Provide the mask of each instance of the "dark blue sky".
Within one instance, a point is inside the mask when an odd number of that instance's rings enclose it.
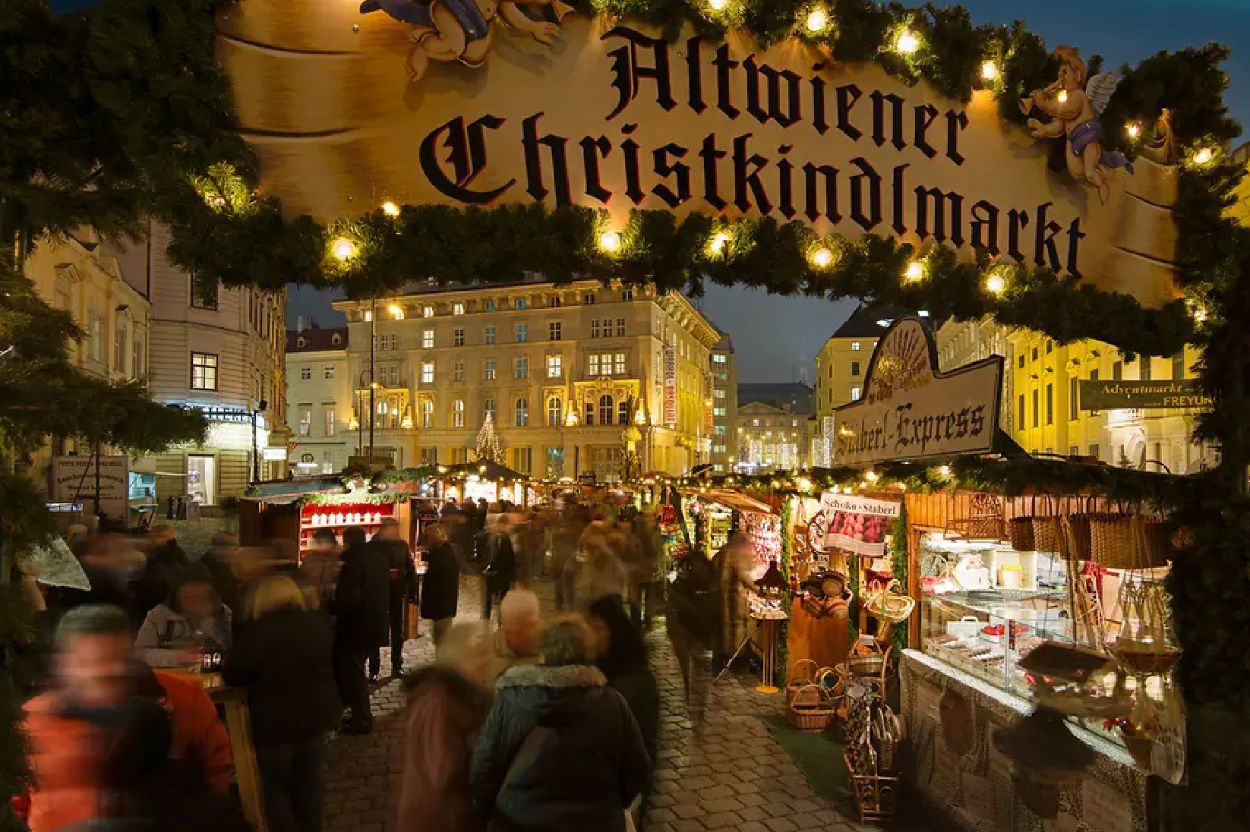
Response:
[[[1030,0],[963,0],[977,23],[1008,23],[1019,18],[1050,44],[1067,43],[1080,47],[1083,56],[1103,55],[1108,66],[1133,63],[1155,52],[1217,41],[1231,46],[1233,54],[1225,69],[1231,79],[1227,99],[1233,116],[1244,125],[1250,123],[1250,0]],[[731,335],[738,355],[739,381],[790,381],[799,377],[800,367],[811,380],[813,357],[833,330],[849,315],[854,303],[832,303],[815,299],[772,296],[761,291],[710,287],[698,305],[716,324]],[[287,323],[293,326],[296,315],[314,316],[323,326],[341,325],[341,317],[328,307],[329,294],[305,289],[291,291]]]

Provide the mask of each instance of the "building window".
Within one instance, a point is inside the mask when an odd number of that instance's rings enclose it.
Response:
[[[1032,427],[1037,428],[1039,425],[1040,412],[1039,414],[1039,391],[1035,389],[1031,392],[1032,404],[1032,412],[1033,416],[1032,421]]]
[[[462,428],[465,426],[465,401],[458,399],[453,402],[452,415],[452,419],[453,427]]]
[[[496,344],[496,329],[495,325],[486,325],[484,328],[484,332],[483,336],[484,344],[491,345]]]
[[[513,449],[514,465],[516,470],[521,473],[529,473],[531,469],[532,459],[532,449],[528,447],[519,447]]]
[[[309,436],[311,433],[311,423],[312,417],[310,404],[300,404],[299,409],[298,436]]]
[[[591,377],[596,377],[601,375],[600,354],[589,354],[588,359],[587,374]]]
[[[717,388],[713,390],[713,398],[726,398],[726,390],[721,388]]]
[[[518,427],[524,427],[528,425],[528,400],[524,397],[519,397],[514,404],[514,424]]]
[[[434,427],[434,403],[428,399],[421,400],[421,427],[428,429]]]
[[[300,371],[300,379],[306,381],[311,380],[311,372],[312,372],[310,367],[303,367]]]
[[[115,317],[114,334],[113,369],[120,373],[124,373],[126,360],[128,351],[127,346],[127,329],[124,318],[119,314]]]
[[[515,310],[528,310],[528,299],[524,298],[518,298],[515,302]]]
[[[613,423],[614,411],[614,401],[611,395],[604,394],[599,398],[599,422],[603,425],[610,425]]]
[[[722,436],[727,433],[726,426],[722,425],[715,425],[713,429],[714,435]]]
[[[562,375],[562,356],[556,355],[550,355],[546,357],[547,377],[550,379],[559,379]]]
[[[389,333],[379,336],[379,349],[383,351],[392,351],[397,349],[397,335],[393,333]]]
[[[422,334],[422,349],[431,349],[435,347],[435,331],[432,329],[425,329]]]
[[[754,427],[758,427],[760,423],[758,418],[752,420],[752,426]]]
[[[496,359],[485,359],[483,366],[483,378],[487,381],[494,381],[497,377],[497,363]]]
[[[1048,339],[1045,343],[1045,350],[1046,354],[1052,353],[1053,349],[1053,342]]]
[[[615,333],[617,337],[623,337],[626,333],[626,318],[618,318],[616,321],[616,326]]]
[[[220,285],[217,280],[213,280],[212,285],[200,285],[207,282],[198,280],[194,277],[189,277],[190,297],[190,307],[208,310],[217,310],[219,306],[219,293]]]
[[[1020,394],[1018,398],[1018,410],[1017,421],[1020,428],[1023,429],[1026,421],[1026,402],[1024,394]]]
[[[466,464],[468,461],[468,448],[451,448],[451,464]]]
[[[1054,422],[1054,389],[1053,384],[1046,384],[1046,425],[1051,426]]]
[[[399,368],[395,365],[383,365],[379,370],[379,381],[385,387],[397,387],[399,383]]]
[[[191,355],[191,388],[201,390],[217,390],[218,355],[194,352]]]
[[[1152,380],[1152,361],[1150,357],[1144,355],[1139,357],[1140,369],[1140,380],[1147,381]]]
[[[371,310],[363,310],[363,320],[366,322],[371,322],[373,319],[373,314]]]
[[[465,315],[465,306],[463,302],[458,302],[452,304],[452,315]]]
[[[1117,381],[1122,380],[1123,372],[1123,365],[1121,361],[1117,361],[1113,363],[1112,372],[1112,379]]]
[[[713,410],[713,415],[717,417],[722,417],[727,415],[727,409],[724,407],[715,407]]]
[[[528,378],[528,359],[524,357],[514,359],[514,380],[524,380]]]
[[[1018,368],[1023,369],[1025,365],[1025,356],[1023,352],[1017,357],[1017,362]]]
[[[142,377],[145,372],[145,361],[146,357],[145,342],[145,336],[140,332],[136,331],[132,343],[132,362],[131,373],[132,377]]]
[[[522,343],[528,341],[528,323],[519,323],[515,325],[515,338],[516,342]]]
[[[595,406],[593,402],[588,400],[585,404],[585,411],[584,424],[587,426],[593,426],[595,423]]]
[[[628,399],[623,399],[618,404],[618,423],[622,425],[628,425],[630,420],[630,403]]]
[[[453,362],[453,381],[458,382],[464,382],[465,378],[465,363],[463,359],[458,359]]]
[[[713,354],[712,359],[713,363],[720,364],[726,363],[726,355],[722,354]]]
[[[1079,451],[1079,446],[1072,445],[1074,446],[1070,446],[1069,455],[1073,457],[1078,457],[1080,452]]]
[[[1039,354],[1039,350],[1037,346],[1033,346],[1031,350],[1031,360],[1035,362],[1038,360]]]
[[[860,351],[862,347],[861,342],[857,341],[853,341],[850,346],[852,351]]]
[[[1181,380],[1185,378],[1186,368],[1183,350],[1172,357],[1172,378],[1175,380]]]
[[[1069,420],[1076,420],[1079,416],[1079,379],[1074,376],[1070,378],[1069,388]]]
[[[465,329],[457,327],[453,331],[453,345],[457,347],[461,347],[465,345]]]
[[[323,378],[327,380],[331,380],[335,378],[335,366],[331,365],[327,365],[323,367]]]
[[[335,435],[335,410],[333,406],[323,406],[323,429],[324,435],[328,437]]]
[[[600,338],[602,334],[601,323],[600,319],[593,319],[591,323],[591,338]]]
[[[596,301],[596,297],[594,292],[585,292],[582,296],[582,302],[587,305],[593,305]]]
[[[554,447],[546,447],[546,474],[550,477],[559,477],[563,475],[564,471],[564,453],[562,448]]]
[[[613,373],[616,375],[625,375],[626,371],[626,357],[625,353],[621,352],[615,354],[614,366]]]
[[[851,363],[851,376],[859,376],[861,367],[860,362],[856,361]]]
[[[88,333],[89,337],[88,352],[90,358],[94,361],[103,363],[103,347],[102,343],[103,335],[103,318],[97,314],[92,313],[89,318],[89,322]]]
[[[851,401],[857,401],[861,397],[862,389],[861,387],[853,387],[851,391]]]
[[[553,397],[548,400],[547,407],[547,425],[551,427],[560,427],[562,423],[563,406],[561,397]]]
[[[486,299],[483,304],[483,310],[488,313],[497,311],[497,301],[494,299]]]
[[[1100,446],[1096,443],[1091,443],[1089,447],[1089,454],[1091,457],[1098,458],[1100,455]]]
[[[433,306],[429,305],[425,305],[422,309],[422,316],[425,318],[431,318],[435,315],[435,310]]]
[[[633,293],[632,289],[625,288],[621,292],[621,301],[626,302],[631,302],[633,299]]]
[[[435,365],[433,361],[423,361],[421,364],[421,384],[434,384],[434,379]]]
[[[550,341],[562,341],[562,323],[558,321],[549,322],[548,337]]]
[[[494,420],[497,414],[496,403],[493,398],[486,398],[483,402],[483,412],[484,418],[488,417]]]

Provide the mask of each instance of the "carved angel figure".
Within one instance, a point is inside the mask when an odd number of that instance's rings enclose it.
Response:
[[[1106,203],[1109,190],[1107,176],[1110,169],[1124,167],[1133,170],[1122,152],[1104,150],[1101,143],[1103,128],[1099,120],[1122,77],[1114,72],[1099,73],[1087,79],[1087,68],[1075,47],[1059,46],[1055,51],[1061,62],[1058,79],[1046,88],[1032,92],[1022,103],[1026,115],[1034,104],[1054,120],[1046,124],[1035,118],[1030,118],[1027,123],[1032,135],[1037,138],[1058,138],[1066,135],[1068,150],[1066,156],[1068,172],[1075,178],[1083,179],[1096,188],[1101,202]]]
[[[391,17],[414,26],[410,39],[414,42],[407,61],[409,76],[415,81],[423,77],[431,60],[446,62],[458,60],[470,67],[481,66],[489,52],[494,32],[493,25],[497,18],[516,30],[523,32],[542,43],[550,45],[557,36],[563,17],[573,9],[560,0],[362,0],[360,13],[383,11]],[[522,7],[552,8],[557,22],[536,19],[526,14]]]

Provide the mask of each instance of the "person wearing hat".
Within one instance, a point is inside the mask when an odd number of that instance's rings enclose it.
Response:
[[[221,600],[214,586],[210,570],[196,562],[186,567],[176,581],[167,602],[156,606],[146,616],[135,642],[142,658],[151,667],[175,667],[197,661],[197,654],[207,651],[221,653],[228,649],[232,642],[233,612]]]

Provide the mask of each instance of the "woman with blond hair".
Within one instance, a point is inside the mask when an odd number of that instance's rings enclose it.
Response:
[[[594,664],[591,630],[580,615],[556,619],[546,630],[542,645],[543,664],[513,666],[497,682],[498,697],[484,723],[470,766],[470,780],[477,809],[493,823],[491,828],[513,832],[626,832],[628,807],[647,785],[651,765],[638,724],[621,694],[608,685],[604,675]]]
[[[490,706],[490,694],[484,683],[486,668],[486,650],[477,637],[478,627],[464,623],[450,626],[442,635],[435,664],[411,674],[404,680],[409,696],[403,771],[399,802],[398,832],[485,832],[486,824],[473,809],[469,781],[469,760],[481,725]]]
[[[260,578],[253,587],[247,619],[222,669],[226,684],[247,688],[257,759],[261,775],[268,827],[273,832],[320,832],[324,789],[323,757],[327,734],[337,721],[341,708],[331,667],[332,634],[329,620],[323,613],[306,610],[303,593],[290,577],[277,575]]]

